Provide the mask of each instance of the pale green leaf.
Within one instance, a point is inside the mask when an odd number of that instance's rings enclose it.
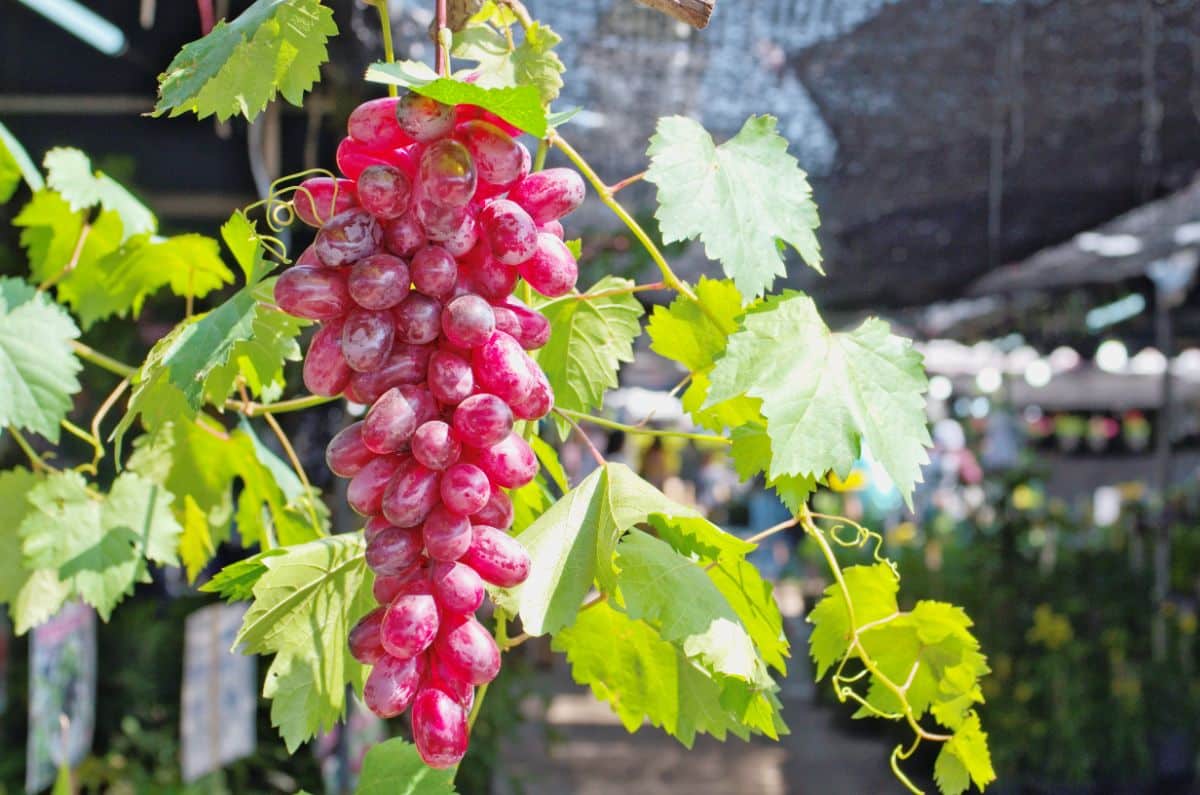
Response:
[[[811,655],[816,665],[816,679],[820,680],[828,669],[844,656],[851,643],[850,620],[844,595],[835,582],[826,588],[823,597],[809,614],[807,621],[814,625],[809,639]],[[889,566],[881,563],[870,566],[847,566],[843,572],[854,610],[855,620],[859,627],[898,614],[897,596],[899,581]]]
[[[218,594],[222,599],[231,602],[253,599],[253,588],[268,570],[264,560],[269,557],[286,554],[286,549],[275,548],[264,551],[258,554],[235,562],[225,567],[199,588],[201,591]]]
[[[69,203],[55,191],[43,189],[38,190],[12,221],[13,225],[21,228],[20,242],[26,251],[33,280],[40,283],[49,279],[63,270],[70,261],[78,243],[83,227],[83,214],[72,210]]]
[[[4,124],[0,122],[0,149],[3,153],[0,158],[8,164],[4,169],[8,179],[12,178],[12,169],[16,170],[17,175],[24,179],[31,191],[36,192],[44,189],[44,181],[34,162],[25,149]],[[1,190],[2,201],[7,201],[15,191],[15,181],[8,189],[7,195]]]
[[[371,748],[366,754],[355,795],[454,795],[454,771],[429,768],[421,759],[415,746],[401,738],[395,737]]]
[[[515,48],[509,48],[509,39],[501,26],[473,22],[454,34],[451,52],[454,57],[476,62],[477,66],[469,70],[478,85],[489,88],[501,88],[531,86],[536,89],[541,104],[548,105],[557,98],[563,84],[562,77],[565,68],[553,48],[561,42],[561,38],[547,26],[535,21],[526,29]]]
[[[221,121],[238,114],[252,121],[278,93],[292,104],[300,105],[304,95],[320,78],[320,67],[328,58],[326,41],[338,33],[332,9],[315,0],[257,0],[231,22],[219,21],[207,35],[184,46],[159,78],[159,98],[154,113],[174,116],[193,111],[200,119],[215,113]]]
[[[622,363],[633,361],[633,343],[640,332],[640,318],[644,310],[634,294],[624,293],[585,300],[571,294],[542,305],[539,309],[551,324],[551,337],[536,356],[554,391],[556,407],[584,412],[601,407],[605,392],[618,386],[618,372]],[[634,284],[629,280],[607,275],[589,289],[593,293],[630,287]],[[561,436],[566,436],[570,426],[561,418],[555,417]]]
[[[747,480],[770,468],[772,459],[771,442],[765,426],[760,422],[753,422],[734,429],[731,435],[732,442],[730,453],[736,470],[740,478]],[[784,504],[795,515],[816,489],[817,480],[814,475],[778,475],[767,480],[768,487],[773,488]]]
[[[982,730],[978,716],[972,713],[965,723],[942,747],[935,762],[934,777],[940,791],[946,795],[959,795],[967,790],[972,781],[981,791],[996,778],[987,743],[987,735]]]
[[[736,286],[730,281],[702,277],[693,289],[699,303],[683,296],[678,297],[668,306],[656,306],[648,322],[646,331],[651,341],[651,349],[660,355],[680,363],[691,373],[708,370],[726,347],[728,337],[738,329],[737,319],[743,313],[742,298]]]
[[[275,654],[266,677],[263,696],[272,699],[272,724],[278,727],[291,753],[319,730],[329,730],[344,713],[347,683],[361,690],[366,670],[350,655],[346,640],[348,631],[375,605],[371,590],[372,578],[365,564],[363,539],[360,534],[345,534],[287,548],[284,553],[260,558],[267,569],[252,587],[254,600],[246,615],[236,643],[248,653]]]
[[[871,318],[851,332],[833,332],[825,325],[810,297],[790,291],[767,301],[743,320],[743,329],[731,337],[726,352],[714,368],[708,402],[713,403],[742,395],[760,398],[773,453],[768,476],[805,475],[822,478],[829,469],[845,476],[866,448],[888,473],[905,499],[909,501],[931,442],[926,424],[924,392],[928,386],[921,359],[909,340],[892,335],[886,322]]]
[[[25,563],[19,527],[32,508],[28,500],[29,492],[42,481],[42,477],[22,468],[17,468],[0,473],[0,604],[6,603],[17,634],[23,634],[33,627],[42,623],[57,612],[71,594],[71,584],[61,581],[54,569],[28,568]]]
[[[792,245],[809,265],[820,272],[821,254],[815,231],[819,222],[806,175],[787,151],[787,142],[777,134],[774,116],[752,116],[734,138],[718,146],[698,122],[677,115],[660,119],[648,151],[651,163],[645,178],[658,186],[658,218],[665,243],[700,238],[709,257],[718,261],[744,296],[758,296],[768,290],[775,278],[786,272],[779,241]]]
[[[123,232],[123,240],[139,235],[152,234],[157,230],[157,220],[151,211],[147,208],[125,188],[103,172],[92,169],[89,159],[81,150],[61,147],[49,150],[44,157],[43,165],[47,172],[46,183],[66,200],[74,212],[99,205],[102,209],[116,214],[120,219]]]
[[[79,336],[79,330],[66,311],[23,281],[13,278],[0,279],[0,428],[11,426],[36,432],[56,443],[60,437],[60,423],[72,408],[72,396],[81,389],[76,375],[82,367],[72,351],[72,341]]]

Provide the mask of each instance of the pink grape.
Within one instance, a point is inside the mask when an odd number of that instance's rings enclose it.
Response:
[[[538,225],[538,231],[550,234],[561,240],[565,239],[565,231],[561,222],[557,220],[552,220]]]
[[[343,330],[344,320],[339,319],[326,323],[313,337],[304,360],[302,372],[304,385],[313,394],[329,397],[340,394],[349,382],[352,372],[343,355],[340,340]]]
[[[568,293],[573,289],[578,277],[578,267],[573,255],[562,241],[547,233],[538,233],[537,246],[533,255],[519,266],[519,273],[536,291],[549,298],[559,297]]]
[[[459,439],[470,446],[480,448],[490,447],[506,438],[513,428],[513,414],[508,404],[493,394],[478,394],[467,398],[458,405],[453,414],[452,424]]]
[[[366,101],[355,108],[350,115],[347,123],[348,135],[367,147],[378,150],[388,150],[410,145],[413,140],[397,125],[396,110],[400,98],[392,97],[384,97]]]
[[[385,491],[403,460],[397,456],[379,456],[362,468],[350,481],[347,487],[347,502],[353,510],[364,516],[379,514]]]
[[[371,214],[359,208],[354,208],[342,212],[334,216],[318,231],[314,244],[316,252],[324,264],[331,267],[341,267],[379,251],[383,235],[382,229]]]
[[[474,569],[486,582],[499,587],[513,587],[525,581],[529,574],[530,562],[528,555],[517,539],[494,527],[476,524],[473,528],[473,542],[461,561]]]
[[[519,204],[505,199],[497,199],[489,204],[482,210],[479,220],[494,257],[503,265],[516,266],[530,258],[534,253],[538,243],[538,230],[533,220]]]
[[[432,593],[432,588],[427,576],[428,572],[425,566],[417,564],[395,576],[381,575],[376,576],[373,585],[373,595],[377,603],[386,605],[402,594],[409,594]]]
[[[405,257],[410,255],[423,245],[425,241],[424,232],[414,213],[410,211],[399,218],[389,222],[384,226],[383,241],[386,249],[395,256]]]
[[[525,350],[533,350],[541,347],[548,342],[551,334],[550,322],[540,313],[528,308],[523,302],[513,296],[508,296],[501,305],[513,314],[517,323],[517,331],[506,332],[513,336]]]
[[[462,256],[474,248],[479,242],[481,232],[477,218],[473,212],[468,211],[457,229],[443,239],[442,244],[448,252],[455,256]]]
[[[449,768],[457,764],[465,755],[469,741],[468,713],[466,708],[442,690],[427,687],[420,690],[412,706],[411,718],[413,739],[422,760],[432,768]]]
[[[442,478],[440,486],[440,494],[444,506],[451,511],[462,516],[471,516],[484,509],[491,498],[491,485],[485,473],[475,465],[466,463],[457,463],[447,469]]]
[[[435,562],[431,568],[431,579],[433,594],[442,609],[453,613],[465,615],[473,613],[481,606],[485,593],[483,580],[474,569],[464,564],[455,562]],[[379,644],[380,652],[383,647]]]
[[[363,372],[377,369],[386,361],[391,350],[396,329],[392,322],[389,313],[357,309],[347,314],[341,337],[342,352],[349,367],[353,370]]]
[[[448,241],[457,234],[470,215],[469,209],[464,206],[447,206],[438,204],[427,196],[419,192],[415,198],[413,213],[427,237],[436,242]]]
[[[363,532],[364,540],[369,543],[372,538],[385,530],[389,529],[393,526],[383,516],[372,516],[367,521],[364,526]]]
[[[348,644],[352,655],[356,660],[365,665],[373,665],[380,661],[386,654],[382,644],[380,629],[385,610],[381,608],[376,608],[358,621],[348,634]],[[449,574],[443,576],[452,583],[457,583],[457,579]],[[452,595],[458,592],[452,591]]]
[[[542,224],[559,219],[578,208],[584,200],[585,188],[582,178],[574,171],[564,168],[551,168],[529,174],[509,193],[509,198],[523,207],[537,224]]]
[[[439,420],[432,420],[426,422],[416,429],[411,442],[413,457],[423,465],[432,470],[439,471],[445,470],[457,461],[461,452],[461,445],[448,424]]]
[[[440,331],[441,304],[436,300],[420,293],[412,292],[392,311],[397,339],[412,344],[423,344],[432,342],[438,338]]]
[[[522,175],[522,146],[506,133],[494,125],[484,121],[472,121],[459,125],[455,134],[465,145],[474,159],[479,176],[482,180],[499,185],[505,185],[514,181]]]
[[[387,608],[381,626],[382,644],[390,655],[403,659],[415,657],[430,646],[437,634],[439,625],[438,611],[433,597],[425,594],[406,594],[396,597]]]
[[[435,653],[451,672],[459,678],[474,685],[481,685],[492,681],[498,673],[501,665],[500,652],[492,635],[472,616],[447,616],[434,645]]]
[[[392,576],[399,575],[421,560],[423,545],[421,534],[413,528],[400,528],[392,526],[374,535],[366,544],[365,558],[368,565],[377,575]]]
[[[312,320],[329,320],[339,317],[352,307],[351,297],[347,287],[347,279],[340,271],[322,267],[294,266],[284,271],[278,278],[274,286],[274,298],[280,308],[291,315]]]
[[[418,142],[427,143],[450,134],[454,126],[454,108],[413,92],[399,98],[395,108],[395,117],[399,127],[407,136]]]
[[[390,309],[406,297],[409,291],[409,271],[403,260],[392,255],[379,253],[363,258],[350,267],[347,282],[348,293],[358,305],[366,309],[377,310]]]
[[[468,711],[473,707],[475,691],[474,687],[457,676],[431,649],[427,654],[427,658],[430,662],[430,667],[425,679],[425,686],[442,691]]]
[[[431,354],[431,345],[414,345],[402,342],[394,342],[389,356],[382,366],[374,370],[354,373],[347,394],[353,392],[355,397],[360,399],[354,401],[367,405],[374,403],[383,393],[393,386],[417,384],[424,380]]]
[[[501,332],[494,332],[486,342],[472,352],[472,366],[476,382],[482,389],[495,395],[508,403],[518,402],[528,394],[534,385],[527,362],[527,356],[518,343],[510,336]]]
[[[325,267],[324,264],[317,255],[313,245],[308,245],[294,262],[294,266],[317,267]]]
[[[490,305],[483,298],[473,295],[462,295],[447,303],[441,314],[441,327],[446,340],[455,346],[466,349],[475,348],[487,341],[495,329],[495,319]]]
[[[514,137],[521,135],[522,131],[496,114],[478,106],[467,104],[462,104],[455,107],[456,121],[460,125],[467,122],[477,120],[483,120],[495,126],[507,134]],[[472,77],[467,77],[468,82],[473,82]]]
[[[350,137],[346,137],[340,141],[335,154],[335,160],[339,171],[347,178],[356,181],[364,169],[372,165],[391,165],[392,155],[390,150],[383,149],[379,150],[373,149]]]
[[[488,255],[467,272],[467,281],[471,290],[490,300],[501,300],[511,294],[516,285],[518,277],[517,269],[503,265],[494,258]]]
[[[314,177],[301,182],[293,194],[292,205],[297,217],[306,224],[318,228],[337,214],[357,206],[358,202],[354,181],[347,179],[323,177]]]
[[[408,177],[397,167],[387,164],[373,164],[363,169],[356,181],[358,200],[362,207],[381,219],[389,220],[398,218],[404,214],[408,207],[411,193],[411,184]]]
[[[470,361],[451,352],[439,350],[432,354],[429,361],[427,379],[429,390],[438,401],[447,405],[456,405],[471,394],[475,388],[474,376]]]
[[[423,424],[439,417],[439,409],[435,400],[429,390],[423,386],[417,385],[402,384],[398,388],[413,408],[417,419],[418,427]]]
[[[349,478],[357,474],[368,464],[376,458],[376,454],[364,444],[362,434],[363,424],[361,421],[349,425],[332,438],[326,449],[326,464],[337,477]]]
[[[429,469],[414,460],[410,459],[397,469],[382,495],[380,508],[387,519],[393,524],[399,527],[414,527],[422,523],[439,502],[439,477],[437,472]]]
[[[375,401],[367,413],[363,423],[362,438],[367,447],[380,454],[396,452],[407,442],[417,427],[415,411],[398,387],[387,391]]]
[[[515,433],[510,433],[504,440],[480,451],[476,457],[476,463],[487,475],[492,482],[507,488],[518,488],[532,481],[538,470],[537,458],[527,442]]]
[[[474,161],[466,147],[451,139],[443,139],[429,146],[422,155],[418,172],[423,195],[435,204],[445,207],[463,207],[469,203],[475,192],[477,177]]]
[[[411,277],[414,288],[425,295],[443,301],[453,292],[458,276],[458,267],[453,256],[443,246],[429,245],[418,250],[412,257],[410,264]]]
[[[467,517],[456,514],[442,505],[436,505],[425,519],[422,530],[426,551],[430,558],[436,561],[452,561],[462,556],[472,544],[472,527]]]
[[[425,668],[424,658],[420,656],[403,659],[386,654],[372,669],[366,680],[363,691],[364,704],[374,713],[384,719],[397,717],[409,708],[419,691]]]
[[[514,521],[514,509],[511,501],[505,492],[499,487],[494,484],[490,484],[490,493],[486,504],[471,516],[473,525],[485,525],[493,528],[508,529]]]
[[[534,365],[529,368],[534,379],[533,386],[529,393],[519,400],[511,404],[511,408],[515,417],[522,420],[537,420],[548,414],[553,407],[554,401],[554,394],[547,378],[541,368]]]

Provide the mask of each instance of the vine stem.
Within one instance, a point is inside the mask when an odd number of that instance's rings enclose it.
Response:
[[[723,328],[722,324],[706,305],[702,303],[694,292],[673,270],[659,249],[642,226],[632,216],[614,197],[612,189],[603,181],[591,166],[556,130],[552,130],[548,136],[551,144],[560,149],[592,185],[601,200],[625,225],[646,250],[660,271],[665,285],[697,305],[706,316],[719,328]]]
[[[539,142],[534,158],[531,170],[535,172],[543,169],[550,145],[549,138],[542,138]]]
[[[611,194],[615,194],[621,190],[643,179],[646,175],[646,171],[642,171],[611,185],[608,189]]]
[[[101,439],[101,425],[105,417],[131,384],[130,378],[123,378],[103,402],[93,417],[91,425],[91,434],[97,439]],[[92,465],[94,471],[99,463],[104,456],[104,450],[102,446],[96,449]]]
[[[552,299],[543,303],[538,306],[539,311],[544,311],[546,307],[567,301],[588,301],[600,298],[651,291],[669,289],[664,282],[658,282],[636,285],[629,287],[613,288],[587,293],[572,293]]]
[[[598,465],[602,467],[606,465],[606,461],[603,456],[594,444],[584,429],[573,419],[563,412],[563,410],[556,407],[552,410],[563,418],[577,433],[587,446]]]
[[[65,418],[60,421],[61,427],[69,433],[92,447],[93,451],[93,462],[77,466],[78,471],[88,471],[93,475],[97,475],[97,463],[103,456],[103,447],[98,437],[74,424]]]
[[[500,646],[502,652],[507,651],[521,645],[535,637],[523,631],[521,634],[509,640],[503,645]],[[592,608],[606,601],[608,597],[606,593],[601,592],[582,605],[577,612],[577,614]]]
[[[315,531],[320,535],[324,535],[315,507],[315,495],[308,477],[289,438],[273,415],[269,413],[262,416],[264,420],[276,436],[284,450],[286,455],[302,484],[308,497],[307,507],[310,520]]]
[[[929,732],[917,722],[907,698],[905,688],[893,682],[882,672],[861,643],[860,633],[849,588],[835,554],[824,534],[816,525],[808,508],[804,505],[797,519],[808,535],[817,543],[846,604],[848,622],[851,629],[850,645],[843,662],[848,659],[850,650],[856,652],[865,669],[881,684],[897,697],[903,708],[903,717],[919,738],[939,742],[949,741],[951,736]],[[918,792],[906,778],[904,780],[913,792]],[[844,699],[839,690],[839,700]]]
[[[243,401],[227,400],[223,407],[241,413],[248,417],[264,417],[270,415],[297,411],[325,404],[337,400],[337,396],[330,397],[317,395],[307,395],[300,397],[268,404],[257,403],[252,401]]]
[[[27,457],[34,471],[51,472],[56,471],[56,469],[44,461],[37,453],[22,433],[15,428],[10,426],[8,430],[19,447]]]
[[[447,77],[449,73],[449,31],[447,25],[447,0],[436,0],[436,22],[437,26],[435,48],[435,67],[439,77]]]
[[[651,429],[639,426],[622,423],[568,409],[555,407],[554,411],[561,416],[569,420],[575,420],[615,430],[651,436],[680,438],[701,441],[719,443],[728,445],[732,442],[726,437],[717,435],[677,431]]]
[[[72,344],[72,349],[78,357],[92,364],[124,378],[132,378],[137,372],[137,368],[130,366],[108,356],[76,340]]]
[[[68,261],[59,271],[38,285],[37,292],[44,292],[70,274],[77,266],[84,246],[92,228],[91,223],[84,223],[81,229],[80,234]]]
[[[395,62],[392,32],[387,4],[388,0],[372,0],[372,4],[376,7],[379,16],[384,50],[385,62],[390,64]],[[398,87],[390,83],[387,87],[389,97],[398,97]]]

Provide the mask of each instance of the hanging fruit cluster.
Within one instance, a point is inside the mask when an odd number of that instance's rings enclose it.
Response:
[[[363,693],[368,707],[385,718],[410,710],[414,741],[425,763],[439,768],[457,764],[467,749],[473,690],[498,675],[501,654],[492,636],[473,616],[485,597],[484,583],[511,588],[526,579],[530,559],[508,532],[514,513],[506,491],[532,481],[539,465],[530,445],[513,430],[515,420],[538,420],[551,410],[554,395],[543,371],[526,352],[544,345],[551,331],[545,318],[512,295],[519,278],[547,298],[570,293],[577,278],[576,260],[564,242],[559,219],[579,206],[585,194],[582,180],[573,170],[551,169],[531,173],[531,156],[504,120],[473,106],[450,107],[416,94],[368,101],[353,111],[336,159],[343,178],[311,178],[300,185],[292,202],[297,217],[319,229],[315,241],[276,282],[275,300],[286,312],[323,323],[305,355],[304,383],[315,395],[339,395],[369,408],[364,417],[337,434],[327,449],[327,464],[337,476],[348,478],[347,502],[366,519],[366,559],[375,574],[376,609],[360,621],[348,638],[353,655],[372,668]]]

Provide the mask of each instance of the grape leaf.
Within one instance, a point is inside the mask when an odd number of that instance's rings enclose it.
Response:
[[[644,179],[657,185],[659,208],[656,214],[665,243],[700,237],[708,256],[718,261],[743,295],[758,296],[768,290],[775,278],[786,273],[779,240],[794,247],[811,267],[822,273],[820,247],[814,232],[819,222],[806,175],[787,151],[787,143],[776,131],[776,119],[771,116],[751,116],[736,136],[718,147],[700,124],[683,116],[660,118],[648,151],[651,163]]]
[[[78,242],[84,223],[82,213],[73,211],[67,201],[54,190],[38,190],[12,221],[13,225],[21,228],[20,243],[26,250],[32,278],[39,282],[47,280],[62,270],[69,262]]]
[[[30,507],[20,526],[25,562],[34,569],[51,569],[107,621],[115,605],[139,582],[149,581],[146,559],[166,565],[177,565],[176,546],[181,529],[169,511],[174,496],[160,486],[133,473],[124,473],[116,478],[107,496],[92,494],[82,476],[70,470],[53,474],[28,492]]]
[[[393,63],[374,63],[366,70],[365,79],[371,82],[401,86],[448,105],[468,104],[477,106],[494,113],[515,126],[539,138],[544,136],[547,130],[546,113],[536,88],[530,84],[505,87],[486,87],[477,82],[471,83],[449,78],[439,78],[426,64],[410,61]]]
[[[983,732],[978,716],[972,713],[965,723],[942,747],[935,762],[934,777],[939,789],[946,795],[959,795],[967,790],[972,780],[981,791],[996,778],[987,744],[987,734]]]
[[[561,42],[561,37],[547,26],[535,21],[524,30],[524,37],[516,47],[510,49],[508,36],[502,27],[477,22],[468,25],[454,34],[451,53],[454,57],[477,62],[477,67],[470,70],[477,85],[488,88],[531,86],[536,87],[541,104],[548,106],[558,96],[563,84],[562,73],[566,70],[553,48]]]
[[[823,597],[809,614],[807,621],[814,625],[809,639],[811,655],[816,665],[816,679],[820,680],[828,669],[842,659],[851,643],[849,617],[846,602],[837,583],[826,587]],[[843,574],[853,605],[856,623],[860,627],[898,613],[897,596],[899,581],[889,566],[881,563],[870,566],[851,566],[844,569]]]
[[[544,304],[539,309],[551,324],[551,337],[536,356],[554,391],[556,407],[585,412],[602,406],[604,393],[618,385],[618,371],[621,363],[633,361],[633,343],[640,332],[639,320],[643,312],[642,305],[632,293],[625,293],[584,300],[574,296],[567,296]],[[593,293],[633,286],[630,280],[607,275],[589,289]],[[564,419],[556,416],[555,421],[561,436],[565,438],[570,428]]]
[[[675,737],[690,749],[697,733],[706,733],[723,740],[730,732],[745,739],[753,732],[775,737],[787,731],[778,715],[778,703],[770,691],[754,692],[744,682],[711,674],[688,659],[680,648],[664,640],[647,622],[634,620],[603,602],[581,613],[573,625],[554,634],[551,647],[566,654],[575,682],[589,686],[597,698],[609,703],[629,733],[639,730],[646,720]]]
[[[415,746],[401,738],[395,737],[372,747],[366,754],[355,795],[454,795],[454,771],[433,769],[423,763]]]
[[[345,638],[357,620],[375,606],[371,591],[372,579],[364,559],[364,546],[361,534],[344,534],[286,548],[283,553],[260,558],[267,570],[252,587],[254,600],[246,614],[234,648],[244,646],[245,653],[275,654],[267,673],[263,696],[272,699],[272,724],[278,727],[290,753],[320,730],[329,730],[341,716],[346,704],[346,684],[352,684],[360,691],[366,671],[350,654]]]
[[[641,619],[659,628],[662,639],[680,646],[688,658],[715,672],[742,679],[760,688],[770,687],[771,680],[750,636],[721,591],[717,588],[701,565],[680,554],[667,543],[641,532],[635,531],[626,535],[617,546],[618,583],[626,614],[633,619]]]
[[[709,404],[744,394],[761,399],[773,453],[767,476],[810,475],[821,479],[829,469],[845,476],[862,453],[864,444],[888,473],[908,502],[927,457],[925,449],[931,442],[926,424],[924,392],[928,388],[921,357],[910,341],[890,334],[887,324],[873,317],[851,332],[832,332],[821,318],[811,298],[791,291],[770,299],[743,320],[743,329],[730,337],[728,348],[713,370]]]
[[[207,35],[184,46],[159,77],[159,98],[153,114],[176,116],[189,111],[202,118],[215,114],[221,121],[238,114],[252,121],[278,93],[292,104],[299,106],[305,94],[320,77],[320,67],[328,58],[326,41],[338,33],[332,10],[316,0],[256,0],[232,22],[219,21]]]
[[[531,571],[525,583],[510,591],[517,602],[525,630],[533,635],[551,633],[572,622],[583,599],[596,579],[609,592],[616,587],[616,572],[613,561],[618,541],[625,531],[655,515],[704,520],[695,510],[673,502],[623,464],[609,463],[598,468],[545,512],[518,537],[531,557]]]
[[[732,442],[730,453],[735,469],[742,480],[747,480],[769,469],[772,458],[771,442],[765,425],[760,422],[753,422],[734,429],[731,435]],[[780,475],[767,479],[767,486],[773,489],[791,513],[797,514],[815,490],[817,481],[813,475]]]
[[[115,213],[120,219],[123,232],[122,241],[136,235],[153,234],[157,229],[157,221],[153,213],[125,188],[103,172],[93,170],[89,158],[79,149],[58,147],[47,151],[43,161],[48,185],[65,199],[73,212],[99,205],[103,210]]]
[[[33,161],[24,148],[3,123],[0,123],[0,164],[0,170],[5,176],[0,179],[0,188],[0,202],[8,201],[16,190],[17,178],[23,178],[31,190],[36,193],[44,188],[44,181]]]
[[[231,602],[249,600],[253,598],[253,589],[255,585],[268,570],[264,558],[286,554],[286,549],[273,548],[227,565],[200,587],[201,591],[218,594],[222,599]]]
[[[0,473],[0,604],[6,603],[17,634],[23,634],[31,628],[44,622],[59,610],[71,594],[71,585],[60,580],[53,568],[30,568],[25,565],[19,527],[32,508],[28,500],[28,493],[43,480],[40,476],[21,467]]]
[[[45,295],[19,279],[0,278],[0,427],[14,427],[34,431],[57,443],[60,432],[60,424],[72,407],[72,395],[79,391],[80,385],[76,375],[82,367],[73,353],[71,342],[79,336],[79,330],[68,314]]]

